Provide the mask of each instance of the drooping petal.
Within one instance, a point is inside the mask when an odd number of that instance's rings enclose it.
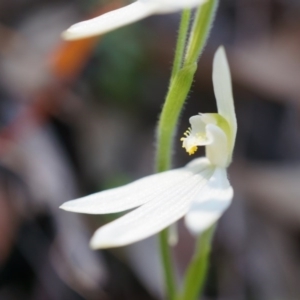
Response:
[[[78,23],[73,25],[68,29],[62,33],[63,38],[67,40],[73,40],[90,37],[98,35],[103,34],[116,29],[135,22],[151,15],[156,12],[157,4],[150,1],[137,1],[131,4],[104,14],[92,19]]]
[[[131,4],[107,13],[95,18],[75,24],[65,31],[62,35],[65,40],[73,40],[90,37],[103,34],[116,29],[122,27],[140,20],[154,14],[159,14],[172,13],[184,9],[193,8],[206,2],[207,0],[139,0]]]
[[[231,79],[230,70],[228,64],[224,47],[219,47],[214,57],[213,66],[213,81],[214,91],[217,102],[218,113],[224,117],[227,121],[230,127],[230,152],[232,152],[234,145],[236,134],[237,128],[237,124],[235,112],[233,96]]]
[[[226,135],[222,129],[216,125],[212,124],[208,124],[207,126],[206,124],[206,131],[208,138],[206,139],[210,142],[206,146],[206,156],[214,166],[226,168],[228,164],[228,140]]]
[[[193,200],[189,210],[185,217],[185,223],[188,229],[194,234],[199,234],[203,231],[208,228],[218,220],[230,204],[233,197],[233,190],[227,178],[226,169],[221,168],[217,168],[205,187],[202,189],[200,191]]]
[[[116,188],[93,194],[79,199],[66,202],[60,207],[65,210],[79,213],[98,214],[115,213],[131,209],[139,206],[161,195],[166,190],[171,189],[179,184],[187,181],[197,173],[202,170],[202,165],[198,164],[194,165],[191,161],[186,167],[172,170],[144,177],[129,184]]]
[[[91,247],[95,249],[122,246],[141,240],[160,231],[184,216],[190,206],[191,201],[200,191],[204,187],[214,171],[214,169],[206,158],[193,160],[194,161],[185,167],[190,170],[198,170],[198,172],[194,172],[193,176],[190,176],[181,182],[168,189],[162,191],[145,204],[122,217],[102,227],[96,231],[91,241]]]
[[[138,0],[141,1],[150,1],[153,3],[158,3],[156,10],[156,13],[159,14],[170,13],[178,11],[184,9],[190,9],[201,5],[208,1],[206,0]]]

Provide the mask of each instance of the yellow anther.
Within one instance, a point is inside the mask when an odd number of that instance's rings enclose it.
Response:
[[[195,145],[196,146],[192,146],[188,145],[191,144],[188,142],[191,137],[194,138],[195,133],[192,137],[192,131],[191,127],[190,127],[183,133],[184,137],[181,137],[180,140],[181,141],[183,142],[182,147],[186,149],[186,152],[190,155],[194,154],[197,150],[199,148]],[[195,135],[199,138],[202,138],[202,134],[203,136],[203,140],[205,137],[206,136],[201,133],[199,133]]]
[[[197,150],[199,148],[196,146],[194,146],[188,150],[187,151],[189,154],[190,155],[194,154]]]

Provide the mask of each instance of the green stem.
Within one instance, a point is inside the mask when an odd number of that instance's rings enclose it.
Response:
[[[192,28],[188,43],[186,55],[185,60],[185,64],[190,64],[196,62],[201,54],[203,50],[207,40],[212,24],[215,14],[218,3],[218,0],[210,0],[198,8]]]
[[[159,233],[159,239],[160,249],[161,259],[163,264],[164,270],[165,283],[167,295],[167,299],[171,300],[175,300],[176,298],[176,281],[175,274],[173,269],[172,258],[169,246],[168,239],[168,230],[170,229],[165,229]]]
[[[184,11],[182,15],[177,43],[176,47],[174,63],[169,88],[159,121],[158,126],[157,135],[156,168],[157,172],[162,172],[168,170],[171,166],[172,148],[174,140],[175,131],[182,108],[192,84],[194,75],[197,68],[197,61],[207,38],[211,24],[213,15],[208,8],[204,8],[203,12],[199,14],[199,8],[192,30],[189,41],[189,46],[185,61],[183,59],[185,50],[190,19],[191,14],[189,10]],[[168,229],[164,229],[159,235],[161,257],[164,273],[165,282],[167,290],[167,298],[170,300],[175,300],[176,294],[176,287],[175,272],[173,271],[172,258],[168,243]],[[216,0],[209,0],[204,6],[215,7]],[[200,52],[195,56],[193,51]],[[204,29],[199,27],[197,26],[204,26]],[[198,47],[194,47],[199,43]],[[207,16],[204,12],[210,15]]]
[[[175,129],[177,125],[178,119],[184,103],[190,89],[197,66],[196,63],[183,67],[175,76],[171,82],[167,96],[163,107],[158,126],[157,139],[157,144],[156,161],[157,171],[160,172],[167,170],[171,167],[171,160]]]
[[[199,295],[202,294],[203,287],[205,283],[206,275],[208,269],[209,263],[209,257],[211,249],[211,243],[214,232],[215,226],[213,226],[201,234],[197,242],[197,247],[193,258],[189,265],[184,278],[183,292],[181,296],[177,300],[194,300],[198,299]]]
[[[185,48],[187,35],[189,27],[191,14],[191,10],[185,10],[182,12],[178,35],[175,54],[171,78],[173,78],[178,72],[182,66]]]
[[[175,131],[177,125],[180,113],[193,81],[194,74],[197,68],[196,64],[199,56],[202,51],[208,36],[213,18],[217,5],[217,0],[209,0],[197,10],[196,17],[193,23],[192,30],[190,36],[185,60],[182,68],[175,73],[171,79],[169,88],[159,121],[157,133],[156,170],[160,172],[170,169],[171,164],[172,151]],[[178,57],[180,52],[183,56],[183,50],[177,50],[178,49],[184,49],[185,37],[181,37],[177,44],[176,54],[175,57]],[[184,17],[182,17],[181,27],[182,25],[185,29],[180,28],[179,33],[184,32],[187,36],[187,23]],[[174,63],[174,69],[177,70],[179,63],[177,62],[177,67]],[[178,58],[177,61],[182,61]]]
[[[166,290],[167,295],[167,299],[172,300],[176,300],[176,282],[175,273],[173,269],[172,258],[171,252],[169,247],[168,238],[168,228],[159,233],[159,238],[161,259],[163,267]],[[172,94],[173,88],[172,82],[174,82],[174,78],[176,78],[182,65],[190,19],[191,14],[190,10],[184,10],[182,14],[181,19],[175,53],[174,61],[170,83],[169,91],[167,97],[167,99],[173,98]],[[157,172],[162,172],[170,168],[170,161],[171,151],[165,151],[162,154],[161,151],[168,148],[168,144],[171,145],[172,135],[172,128],[167,128],[167,132],[161,136],[161,129],[158,129],[158,136],[163,137],[158,139],[157,158],[157,162],[156,166]],[[166,100],[170,105],[172,101]],[[166,113],[166,109],[164,113]]]

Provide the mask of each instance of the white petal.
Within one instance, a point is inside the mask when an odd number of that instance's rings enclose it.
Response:
[[[104,14],[98,17],[75,24],[61,34],[65,40],[73,40],[90,37],[103,34],[116,29],[138,21],[151,15],[156,14],[172,13],[184,9],[192,8],[200,5],[206,2],[207,0],[139,0],[131,4],[123,7]]]
[[[206,124],[215,124],[215,126],[218,122],[217,118],[217,114],[213,113],[203,113],[205,114],[200,114],[202,121]]]
[[[208,1],[206,0],[141,0],[139,1],[157,3],[157,7],[156,12],[157,14],[170,13],[178,11],[184,9],[190,9],[201,5]]]
[[[98,17],[85,21],[76,24],[72,26],[64,32],[62,34],[63,38],[67,40],[73,40],[77,39],[90,37],[98,35],[103,34],[116,29],[135,22],[151,15],[156,12],[156,4],[150,1],[137,1],[131,4],[104,14]]]
[[[199,6],[207,2],[209,0],[179,0],[173,1],[175,0],[169,0],[169,2],[173,2],[174,4],[174,2],[180,7],[183,9],[193,8],[197,6]]]
[[[223,130],[219,127],[216,125],[212,124],[208,124],[207,126],[206,124],[206,130],[208,138],[209,143],[206,147],[206,156],[210,161],[213,165],[226,168],[228,164],[228,144],[227,137]]]
[[[212,174],[214,170],[207,159],[197,159],[181,170],[185,169],[197,171],[191,176],[179,183],[169,188],[162,191],[151,200],[142,206],[120,218],[102,227],[96,231],[91,241],[91,247],[95,249],[98,248],[106,248],[126,245],[140,240],[152,235],[160,231],[176,221],[184,215],[189,208],[192,199],[198,194]]]
[[[236,134],[237,128],[237,124],[235,112],[233,96],[232,91],[232,87],[230,71],[227,60],[225,52],[224,47],[219,47],[214,57],[213,66],[213,79],[214,91],[217,102],[218,112],[220,114],[226,119],[231,129],[231,138],[230,136],[231,151],[233,150]]]
[[[79,213],[98,214],[116,213],[137,207],[160,195],[164,191],[170,189],[179,184],[187,180],[193,176],[195,172],[199,172],[199,167],[201,170],[201,164],[197,163],[191,163],[186,166],[186,167],[144,177],[127,185],[97,193],[78,199],[66,202],[60,207],[65,210]]]
[[[119,212],[137,207],[147,202],[161,193],[161,192],[178,184],[182,181],[194,175],[193,173],[187,169],[183,168],[173,170],[144,177],[127,185],[97,193],[78,199],[66,202],[60,208],[68,211],[92,214],[103,214]]]
[[[217,168],[207,184],[199,193],[195,198],[192,203],[189,211],[185,217],[185,221],[186,225],[190,231],[194,234],[199,234],[203,231],[208,228],[220,218],[223,213],[229,206],[233,197],[233,190],[227,178],[226,169]]]
[[[192,132],[195,133],[205,133],[205,128],[206,124],[203,120],[203,117],[200,115],[197,115],[190,117],[189,121],[191,125]]]

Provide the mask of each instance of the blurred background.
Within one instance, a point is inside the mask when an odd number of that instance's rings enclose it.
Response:
[[[0,296],[0,300],[81,300],[153,300],[162,298],[162,279],[155,239],[151,238],[127,247],[102,251],[91,251],[88,246],[89,240],[95,229],[118,216],[92,216],[69,213],[57,209],[64,201],[123,184],[154,172],[155,128],[168,85],[179,18],[179,14],[155,16],[100,37],[67,43],[61,40],[60,33],[73,23],[127,4],[121,0],[100,1],[92,0],[1,0],[0,5]],[[189,125],[188,118],[200,112],[215,112],[216,108],[211,79],[213,54],[220,44],[225,44],[232,72],[236,108],[239,127],[234,162],[228,172],[236,193],[233,204],[221,219],[215,236],[208,279],[202,299],[245,300],[300,300],[300,122],[299,115],[300,93],[300,0],[221,0],[208,43],[200,60],[193,87],[182,115],[175,146],[174,167],[181,167],[191,159],[181,148],[179,138]],[[191,256],[194,242],[180,221],[179,227],[180,239],[174,253],[180,279]]]

